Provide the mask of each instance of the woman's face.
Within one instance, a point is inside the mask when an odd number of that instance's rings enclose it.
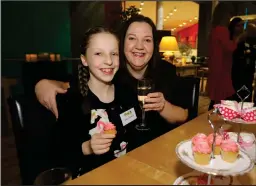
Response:
[[[235,26],[234,31],[235,34],[241,34],[243,31],[243,25],[244,27],[243,21],[238,22]]]
[[[127,60],[127,64],[134,70],[137,71],[141,71],[147,67],[148,63],[152,56],[153,55],[154,47],[152,28],[148,23],[142,22],[134,22],[129,26],[125,36],[124,48],[124,52]]]

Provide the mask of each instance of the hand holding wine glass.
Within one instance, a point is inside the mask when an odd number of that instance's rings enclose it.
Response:
[[[145,103],[144,102],[144,107],[145,111],[152,111],[150,110],[161,112],[163,109],[165,105],[165,99],[163,93],[159,92],[155,92],[153,93],[149,93],[144,101]]]

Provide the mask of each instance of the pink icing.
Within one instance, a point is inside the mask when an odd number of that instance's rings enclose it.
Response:
[[[199,133],[192,138],[192,143],[195,144],[199,142],[203,142],[202,141],[204,142],[207,141],[207,136],[206,135],[202,133]]]
[[[217,134],[216,133],[215,144],[219,146],[220,144],[221,146],[222,140],[222,136],[221,136]],[[214,139],[213,133],[211,134],[207,137],[208,142],[211,144],[213,143],[213,137]]]
[[[223,140],[221,144],[221,148],[223,151],[227,151],[238,152],[238,145],[233,140],[227,139],[229,140]]]
[[[201,142],[203,141],[199,142],[195,144],[194,144],[193,148],[193,152],[197,152],[205,154],[207,154],[211,153],[211,148],[207,141]]]
[[[116,128],[115,125],[110,122],[109,123],[105,123],[104,126],[104,130],[111,130]]]

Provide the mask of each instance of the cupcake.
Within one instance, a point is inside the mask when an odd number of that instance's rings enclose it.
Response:
[[[110,122],[109,123],[105,123],[104,126],[104,128],[103,131],[104,129],[103,133],[106,134],[116,134],[117,133],[115,125]]]
[[[236,161],[238,157],[239,151],[238,145],[234,141],[229,139],[230,140],[226,140],[222,141],[221,146],[221,156],[223,160],[227,162],[232,163]]]
[[[207,141],[203,141],[199,142],[195,144],[194,144],[192,149],[193,151],[194,159],[196,163],[201,165],[205,165],[209,164],[211,157],[211,148]]]
[[[207,136],[206,135],[202,133],[199,133],[193,137],[192,140],[192,146],[198,143],[203,141],[204,142],[208,141],[207,140]]]
[[[220,155],[220,146],[222,142],[222,136],[218,134],[216,134],[215,142],[214,155]],[[214,133],[210,134],[207,138],[209,145],[212,145],[214,136],[213,134]]]

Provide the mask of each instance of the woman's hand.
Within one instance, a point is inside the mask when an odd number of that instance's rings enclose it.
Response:
[[[166,101],[164,97],[163,93],[159,92],[154,92],[156,93],[150,93],[148,94],[146,100],[145,98],[145,103],[143,109],[144,107],[145,111],[149,111],[152,110],[160,112],[164,109],[165,103]]]
[[[56,100],[56,95],[59,93],[66,93],[68,88],[69,88],[69,83],[59,82],[61,81],[50,80],[44,79],[42,80],[41,80],[36,84],[35,89],[36,96],[39,102],[48,109],[52,111],[56,118],[58,118],[58,112]]]
[[[93,153],[98,155],[103,154],[109,151],[110,149],[111,144],[113,140],[115,137],[115,135],[113,134],[94,134],[91,139],[90,142],[90,146],[92,150]]]

